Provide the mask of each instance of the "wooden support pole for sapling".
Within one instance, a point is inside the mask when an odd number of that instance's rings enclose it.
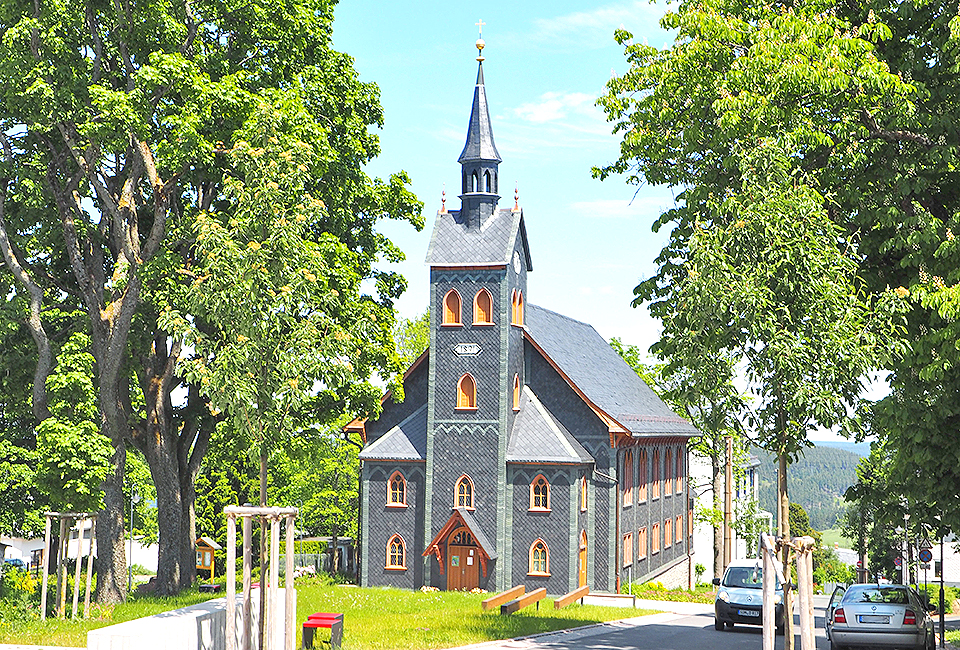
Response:
[[[97,519],[95,514],[90,520],[90,539],[87,558],[87,568],[86,583],[84,601],[84,619],[89,618],[91,590],[92,586],[93,561],[94,555],[93,549],[95,538],[96,525]]]
[[[76,620],[78,608],[81,578],[83,537],[84,531],[85,518],[80,518],[77,524],[78,534],[78,542],[74,576],[75,580],[72,604],[71,620]]]
[[[46,513],[44,552],[42,558],[42,565],[41,610],[41,621],[45,620],[46,616],[47,598],[47,590],[51,529],[51,518],[50,513]]]
[[[236,637],[235,598],[236,587],[235,582],[236,531],[235,516],[227,514],[227,532],[226,543],[227,547],[226,586],[226,650],[236,650]]]
[[[65,613],[66,584],[65,565],[66,550],[67,544],[65,539],[66,535],[66,519],[60,516],[59,539],[57,571],[57,617],[62,618]]]

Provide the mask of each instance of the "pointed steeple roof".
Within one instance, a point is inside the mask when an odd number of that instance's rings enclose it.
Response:
[[[482,65],[482,61],[478,67],[478,73],[475,88],[468,132],[465,146],[458,160],[462,164],[468,161],[489,161],[502,162],[495,145],[485,91]]]

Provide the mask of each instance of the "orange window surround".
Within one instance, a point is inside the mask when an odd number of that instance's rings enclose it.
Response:
[[[691,508],[688,512],[687,521],[688,521],[687,528],[688,535],[691,536],[693,535],[694,526],[693,511]]]
[[[647,500],[648,460],[646,450],[641,450],[639,456],[639,468],[637,484],[638,486],[638,501],[642,503]]]
[[[624,452],[623,485],[623,507],[631,506],[633,502],[633,479],[634,473],[633,452],[629,449]]]
[[[641,527],[638,532],[638,560],[643,559],[647,557],[647,527]]]
[[[474,490],[472,481],[468,476],[464,475],[457,482],[455,490],[455,507],[474,508]]]
[[[588,509],[588,494],[587,492],[588,486],[586,474],[580,478],[580,508],[583,513]]]
[[[626,533],[623,538],[623,566],[630,566],[633,562],[633,537],[632,533]]]
[[[467,373],[460,378],[457,389],[457,409],[476,409],[476,383],[471,374]]]
[[[659,450],[655,450],[653,454],[652,481],[652,498],[655,499],[659,498],[660,494],[660,459]]]
[[[680,544],[683,540],[683,520],[682,515],[676,515],[676,534],[675,541]]]
[[[521,386],[518,373],[516,374],[514,379],[513,394],[513,410],[517,412],[520,408]]]
[[[455,325],[462,325],[461,316],[462,300],[459,293],[455,289],[451,289],[444,297],[443,302],[443,312],[442,325],[448,326]]]
[[[402,474],[398,471],[395,471],[388,481],[388,492],[387,505],[395,507],[398,506],[406,506],[406,483]]]
[[[492,297],[489,291],[482,287],[477,293],[474,299],[474,308],[473,325],[492,325]]]
[[[665,452],[664,463],[664,496],[668,496],[673,492],[672,467],[672,457],[671,450],[668,448]]]
[[[673,521],[670,517],[664,521],[664,548],[667,548],[671,546],[673,542]]]
[[[676,493],[682,493],[683,489],[684,467],[684,459],[683,448],[679,448],[677,452],[676,461]]]
[[[652,542],[652,554],[657,554],[660,550],[660,527],[659,523],[654,523],[652,527],[651,536],[652,534],[651,544]]]
[[[387,569],[406,569],[405,560],[405,543],[400,535],[394,535],[389,541],[387,545],[386,566]]]
[[[512,296],[512,307],[511,322],[515,325],[524,325],[524,307],[522,291],[514,289]]]
[[[528,575],[545,576],[549,576],[549,551],[547,546],[542,539],[537,539],[531,546],[529,554],[529,566]]]
[[[548,482],[542,474],[535,477],[530,486],[530,510],[550,511],[550,486]]]

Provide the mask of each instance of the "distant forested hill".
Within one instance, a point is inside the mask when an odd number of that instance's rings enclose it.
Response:
[[[807,449],[803,457],[788,467],[788,490],[790,501],[801,504],[809,514],[811,526],[818,531],[835,527],[838,515],[846,508],[842,493],[856,481],[855,469],[861,456],[841,448],[821,446]],[[776,474],[777,464],[775,456],[758,449],[750,451],[761,459],[759,496],[761,509],[776,513]]]

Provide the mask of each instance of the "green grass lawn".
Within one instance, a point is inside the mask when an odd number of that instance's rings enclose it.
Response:
[[[835,543],[839,543],[840,547],[850,549],[855,548],[853,541],[843,536],[839,528],[834,528],[821,531],[822,537],[822,543],[825,548],[833,548]]]
[[[346,586],[331,586],[319,580],[308,580],[298,584],[297,626],[313,612],[341,612],[345,615],[344,650],[433,649],[524,636],[648,614],[652,611],[575,605],[554,611],[552,598],[541,601],[539,611],[532,607],[510,616],[500,616],[498,609],[488,612],[481,611],[480,602],[490,595],[455,592],[422,593],[395,589],[363,589]],[[86,631],[205,601],[210,596],[193,590],[171,600],[148,597],[132,598],[126,603],[95,611],[96,616],[87,621],[47,620],[0,622],[0,643],[42,644],[75,647],[86,647]],[[327,631],[319,630],[318,639],[326,638]],[[298,628],[297,648],[301,640]]]

